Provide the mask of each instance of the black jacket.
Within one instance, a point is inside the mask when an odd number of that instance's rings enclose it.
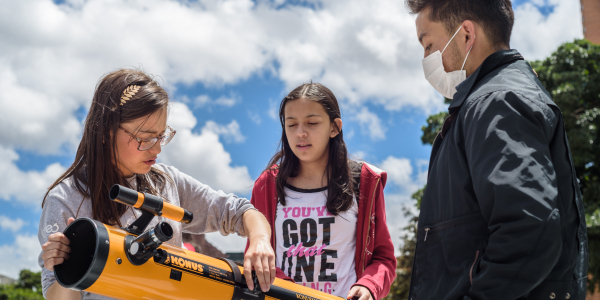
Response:
[[[565,132],[562,114],[529,65],[516,50],[503,50],[490,55],[475,73],[457,87],[457,92],[449,108],[450,116],[433,144],[428,182],[422,201],[418,226],[417,243],[409,299],[421,300],[430,299],[585,299],[588,258],[586,226],[582,198],[578,185]]]

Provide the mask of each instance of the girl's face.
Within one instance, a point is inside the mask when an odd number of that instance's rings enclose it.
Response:
[[[159,137],[164,135],[167,128],[167,114],[166,109],[162,109],[148,116],[142,117],[126,123],[122,123],[116,133],[117,165],[119,169],[125,177],[130,177],[136,174],[144,174],[150,171],[152,165],[156,162],[157,156],[161,151],[161,146],[159,141],[148,150],[142,151],[138,150],[139,142],[130,135],[126,131],[130,132],[138,138],[144,138]]]
[[[303,163],[321,162],[326,165],[328,157],[329,143],[330,138],[337,136],[342,127],[342,123],[341,119],[337,118],[332,123],[323,106],[317,102],[305,98],[301,98],[287,102],[284,108],[285,124],[285,130],[288,142],[293,152],[299,159]],[[334,122],[339,126],[335,129]]]

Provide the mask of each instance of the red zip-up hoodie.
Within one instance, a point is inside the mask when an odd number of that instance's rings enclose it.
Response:
[[[363,163],[360,178],[360,194],[358,211],[355,262],[355,269],[358,280],[354,285],[360,285],[368,288],[374,299],[381,299],[388,294],[391,285],[396,276],[396,259],[394,255],[394,249],[386,222],[385,205],[383,192],[387,178],[387,173],[367,163]],[[264,172],[255,182],[252,193],[251,202],[267,219],[273,231],[277,206],[276,176],[279,170],[273,169]],[[276,277],[294,282],[293,279],[287,276],[281,269],[276,268]],[[275,250],[275,232],[272,231],[271,245]]]

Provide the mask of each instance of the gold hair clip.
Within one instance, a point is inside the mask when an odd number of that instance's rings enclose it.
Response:
[[[126,103],[125,102],[129,100],[139,91],[140,87],[141,86],[134,85],[130,85],[132,86],[128,86],[123,92],[123,94],[120,99],[120,106],[124,106],[122,105]]]

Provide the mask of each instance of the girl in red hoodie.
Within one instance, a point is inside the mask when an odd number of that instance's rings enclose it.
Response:
[[[386,296],[395,277],[396,263],[393,246],[386,223],[385,204],[383,191],[388,174],[373,166],[348,159],[347,149],[343,139],[341,114],[336,98],[329,89],[319,83],[308,83],[298,87],[281,101],[279,116],[283,130],[279,150],[269,163],[268,168],[256,181],[253,189],[251,203],[265,215],[273,230],[271,243],[276,252],[276,270],[277,277],[338,296],[363,300],[380,299]]]

